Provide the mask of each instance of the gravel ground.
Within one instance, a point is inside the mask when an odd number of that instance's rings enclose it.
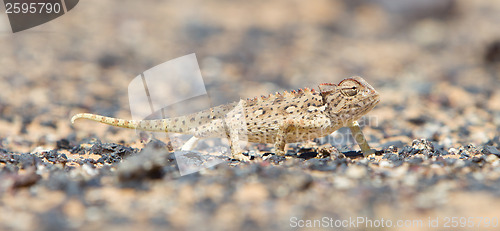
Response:
[[[11,34],[7,17],[0,18],[0,89],[0,230],[237,230],[343,229],[358,230],[497,230],[500,222],[500,32],[500,2],[487,0],[425,1],[398,0],[230,1],[109,1],[85,0],[60,18],[27,31]],[[360,75],[381,93],[381,103],[361,121],[363,131],[377,155],[365,158],[360,154],[347,129],[342,129],[327,138],[289,145],[286,157],[274,156],[270,145],[254,144],[246,145],[254,159],[250,162],[229,161],[228,153],[213,151],[214,141],[203,142],[194,159],[202,163],[215,159],[224,160],[221,164],[182,177],[170,141],[162,137],[83,121],[71,126],[70,119],[74,113],[86,112],[131,119],[127,90],[130,81],[145,70],[163,62],[195,52],[213,105],[284,90],[306,87],[315,88],[318,83],[339,81],[347,76]]]

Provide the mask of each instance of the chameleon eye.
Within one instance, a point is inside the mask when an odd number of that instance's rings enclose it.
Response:
[[[359,91],[359,88],[357,84],[353,81],[343,81],[340,85],[340,90],[343,95],[351,97],[357,95]]]
[[[349,96],[351,97],[356,95],[358,92],[359,91],[357,87],[354,86],[352,87],[341,88],[341,91],[344,95]]]

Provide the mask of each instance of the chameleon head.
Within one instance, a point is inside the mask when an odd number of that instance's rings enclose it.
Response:
[[[332,120],[335,120],[341,124],[346,125],[353,121],[357,120],[372,109],[373,109],[380,100],[380,96],[378,92],[361,77],[355,76],[343,80],[337,85],[328,83],[319,85],[321,94],[326,105],[327,106],[325,110]]]

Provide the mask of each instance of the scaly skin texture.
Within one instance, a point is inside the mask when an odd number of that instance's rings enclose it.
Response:
[[[280,93],[218,106],[195,113],[183,116],[158,120],[126,120],[85,113],[77,114],[71,119],[72,123],[77,119],[84,118],[119,127],[136,129],[148,131],[159,131],[189,134],[197,138],[219,137],[229,139],[233,158],[241,160],[248,160],[247,156],[243,155],[239,144],[240,140],[261,143],[274,143],[276,155],[284,155],[286,143],[298,142],[328,135],[342,127],[353,127],[356,121],[373,108],[380,100],[379,93],[363,79],[357,76],[342,80],[339,84],[326,83],[319,85],[319,91],[307,89],[300,89],[296,91]]]

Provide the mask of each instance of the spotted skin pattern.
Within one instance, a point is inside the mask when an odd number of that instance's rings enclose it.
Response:
[[[188,134],[198,138],[220,137],[229,139],[233,158],[241,160],[248,160],[247,156],[243,155],[238,142],[242,140],[259,143],[274,143],[276,155],[285,155],[285,144],[308,140],[328,135],[342,127],[352,127],[354,123],[373,108],[380,100],[379,93],[363,79],[356,76],[342,80],[339,84],[326,83],[319,85],[319,91],[305,88],[297,91],[287,92],[245,100],[215,107],[192,114],[171,118],[155,120],[126,120],[85,113],[77,114],[71,118],[72,123],[78,119],[83,118],[114,126],[149,131],[158,131]]]

